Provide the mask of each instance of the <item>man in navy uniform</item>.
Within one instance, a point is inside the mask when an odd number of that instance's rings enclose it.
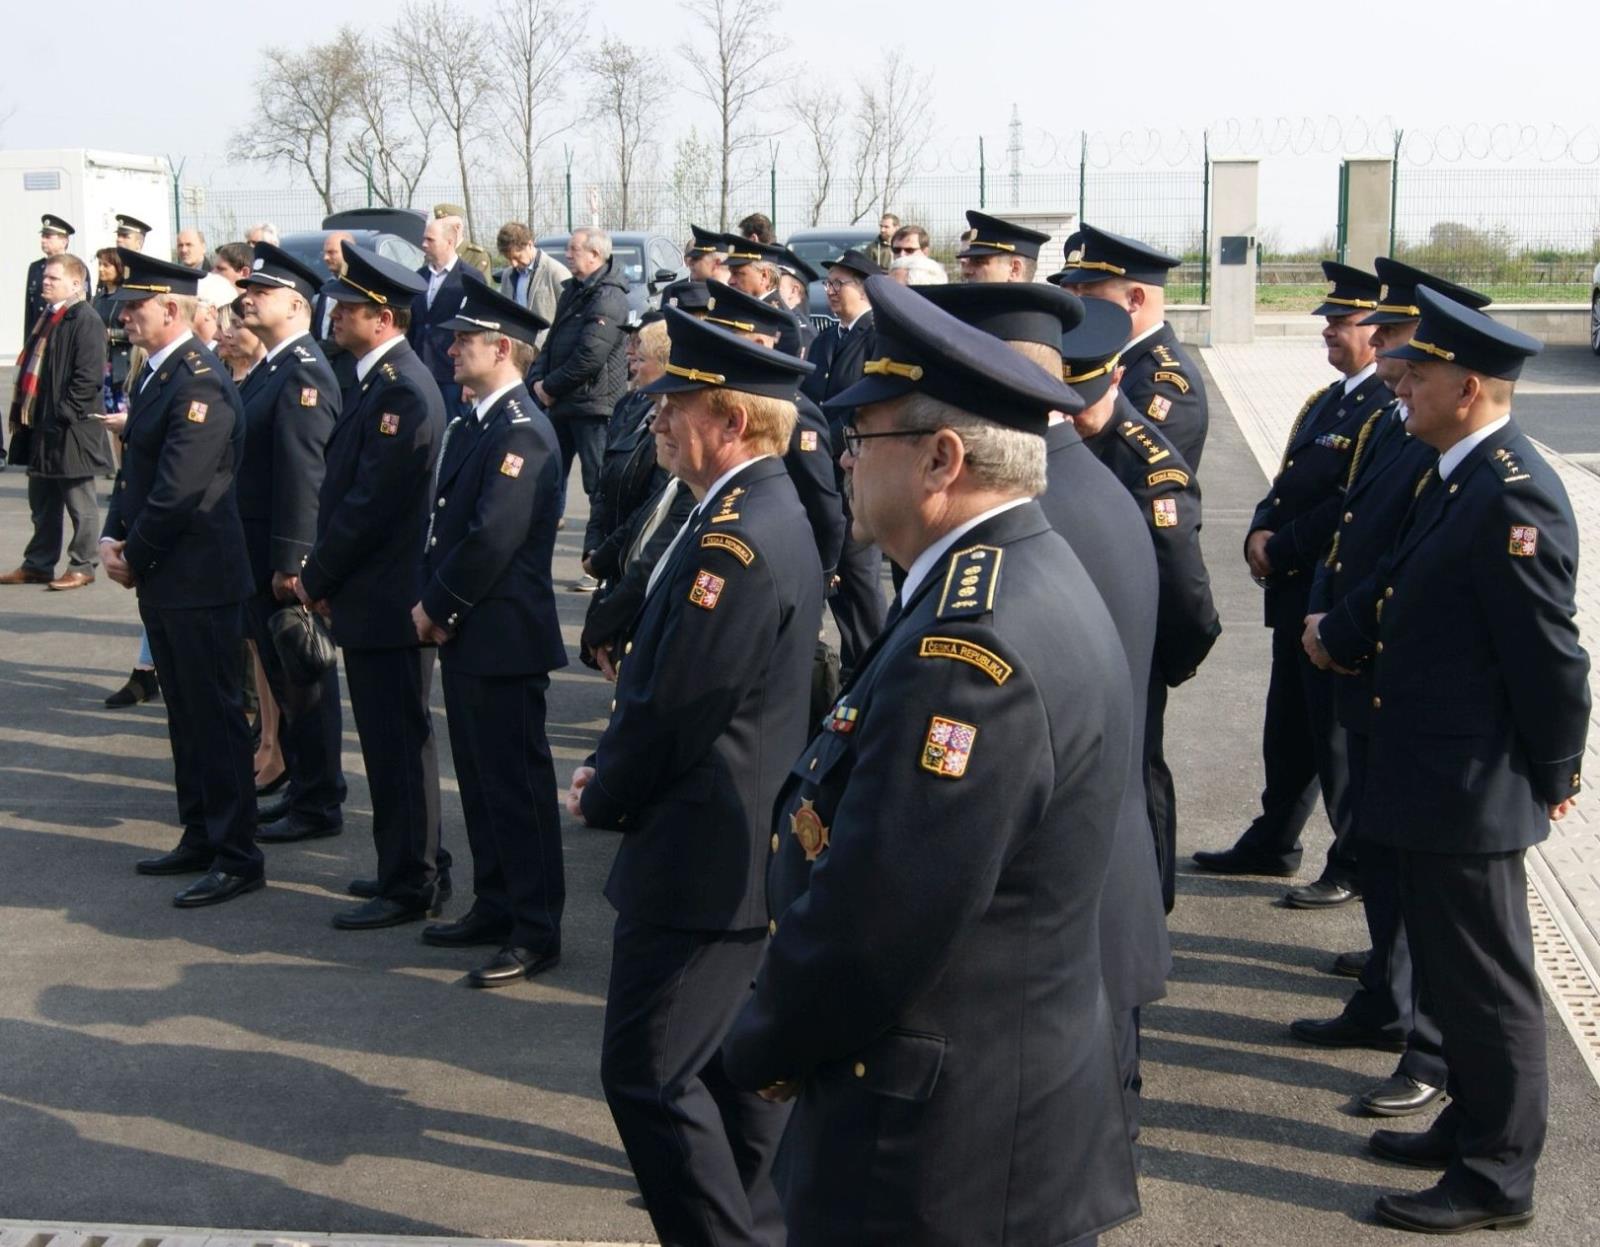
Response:
[[[483,284],[480,272],[472,265],[461,261],[458,250],[463,240],[464,223],[458,215],[435,215],[428,220],[421,243],[426,262],[417,272],[426,284],[412,302],[407,341],[439,386],[449,418],[457,415],[461,400],[460,385],[453,379],[454,367],[448,353],[453,336],[442,326],[454,316],[468,290],[475,284]]]
[[[1445,1171],[1437,1185],[1417,1194],[1385,1195],[1376,1202],[1379,1217],[1404,1229],[1437,1233],[1525,1224],[1533,1215],[1534,1170],[1545,1138],[1548,1096],[1544,1016],[1528,913],[1524,856],[1576,803],[1590,710],[1589,665],[1574,618],[1579,531],[1562,484],[1511,417],[1515,378],[1540,342],[1427,289],[1415,291],[1420,323],[1409,343],[1388,353],[1408,364],[1397,393],[1408,409],[1407,431],[1441,453],[1436,467],[1425,474],[1394,549],[1382,564],[1382,606],[1372,665],[1373,717],[1363,802],[1365,834],[1397,852],[1404,925],[1423,990],[1440,1028],[1451,1102],[1422,1134],[1376,1131],[1370,1145],[1378,1155]]]
[[[975,236],[965,244],[957,256],[962,281],[979,283],[1032,282],[1036,277],[1040,248],[1050,240],[1048,235],[976,210],[969,210],[964,214]]]
[[[1134,502],[1139,524],[1154,544],[1159,584],[1153,653],[1148,681],[1139,688],[1144,707],[1142,764],[1148,823],[1153,833],[1165,911],[1170,912],[1175,902],[1176,800],[1174,780],[1164,755],[1164,722],[1169,690],[1193,677],[1221,631],[1199,540],[1202,521],[1201,496],[1191,468],[1159,428],[1143,419],[1120,392],[1122,346],[1127,340],[1131,320],[1124,309],[1108,300],[1085,300],[1085,323],[1062,340],[1065,381],[1079,391],[1087,406],[1072,418],[1092,454],[1108,468]]]
[[[728,236],[729,253],[726,262],[729,272],[727,283],[784,311],[790,322],[779,339],[778,349],[797,358],[805,358],[815,335],[808,320],[804,323],[783,304],[778,288],[781,271],[786,268],[796,271],[801,262],[786,247]]]
[[[1065,242],[1065,268],[1048,280],[1074,289],[1080,296],[1107,299],[1125,308],[1132,320],[1132,335],[1120,354],[1124,375],[1119,388],[1141,419],[1159,427],[1195,473],[1199,470],[1209,426],[1208,402],[1201,371],[1165,317],[1165,288],[1171,272],[1182,261],[1140,242],[1085,224]]]
[[[438,906],[447,890],[448,855],[439,846],[440,814],[437,762],[428,704],[435,650],[420,643],[410,613],[421,594],[421,556],[432,499],[431,476],[445,422],[440,388],[405,339],[409,310],[424,290],[423,279],[395,261],[344,243],[345,272],[323,289],[335,302],[334,337],[356,360],[356,388],[347,395],[327,448],[315,543],[305,561],[296,592],[301,601],[330,616],[335,637],[344,653],[345,674],[371,794],[378,877],[353,881],[349,890],[366,901],[334,915],[334,926],[350,930],[384,927],[420,919]]]
[[[41,226],[39,234],[41,256],[28,265],[25,293],[25,312],[22,328],[24,337],[31,332],[48,303],[43,297],[42,288],[44,266],[48,259],[66,252],[70,238],[75,232],[73,227],[62,218],[53,214],[44,214],[41,218]]]
[[[730,275],[726,261],[730,245],[728,236],[691,224],[692,241],[684,250],[684,262],[688,272],[687,280],[704,282],[713,279],[726,282]]]
[[[545,725],[549,673],[567,665],[550,575],[560,507],[559,450],[554,430],[522,384],[548,322],[513,299],[474,285],[450,322],[456,381],[477,396],[472,410],[452,421],[443,440],[424,551],[425,587],[411,612],[419,640],[439,647],[449,728],[474,868],[474,905],[462,920],[425,929],[425,942],[450,946],[499,945],[496,955],[468,976],[472,987],[497,987],[530,978],[558,962],[565,891],[556,777]]]
[[[661,396],[654,427],[666,464],[700,501],[653,573],[633,638],[623,649],[612,716],[592,763],[575,772],[567,809],[587,823],[624,832],[605,892],[617,912],[601,1061],[601,1083],[657,1233],[664,1244],[783,1243],[782,1218],[770,1166],[788,1111],[728,1082],[718,1050],[760,959],[767,933],[764,871],[773,800],[807,733],[812,662],[822,604],[821,568],[803,511],[780,457],[790,438],[797,386],[809,365],[672,309],[666,313],[672,345],[666,375],[644,388]]]
[[[240,281],[242,322],[261,340],[268,353],[240,383],[246,426],[246,450],[236,485],[255,588],[246,610],[249,629],[273,695],[281,709],[279,736],[289,776],[288,813],[258,830],[260,843],[279,843],[337,834],[342,828],[342,804],[347,790],[342,768],[342,719],[337,668],[332,667],[310,686],[290,681],[278,656],[269,625],[273,613],[297,601],[294,586],[316,536],[319,495],[325,471],[325,449],[340,411],[340,388],[311,331],[311,311],[322,282],[317,273],[272,243],[256,244],[251,271]]]
[[[1229,850],[1195,852],[1194,862],[1203,869],[1226,874],[1294,875],[1301,860],[1300,835],[1320,791],[1334,835],[1323,871],[1315,882],[1290,889],[1285,900],[1291,907],[1322,908],[1346,903],[1358,897],[1350,790],[1344,733],[1334,715],[1332,674],[1312,666],[1301,643],[1314,571],[1327,554],[1342,508],[1343,490],[1360,432],[1371,416],[1389,403],[1393,394],[1376,374],[1371,326],[1360,323],[1378,305],[1381,282],[1374,275],[1335,261],[1321,265],[1333,288],[1312,314],[1326,319],[1323,335],[1328,361],[1342,376],[1309,396],[1292,426],[1279,470],[1251,519],[1243,553],[1251,574],[1264,591],[1264,621],[1272,631],[1272,664],[1265,710],[1262,750],[1265,774],[1261,813]],[[1338,1046],[1361,1036],[1343,1035]]]
[[[1365,833],[1361,809],[1373,713],[1370,663],[1376,638],[1380,560],[1391,548],[1423,473],[1437,462],[1438,454],[1429,444],[1406,433],[1404,405],[1397,398],[1369,418],[1359,436],[1331,550],[1316,570],[1302,642],[1313,664],[1341,672],[1333,682],[1337,719],[1345,730],[1362,902],[1372,943],[1370,955],[1342,954],[1335,967],[1358,975],[1360,984],[1339,1015],[1329,1020],[1299,1019],[1290,1025],[1297,1034],[1320,1033],[1324,1039],[1346,1028],[1360,1035],[1382,1034],[1406,1046],[1394,1074],[1357,1097],[1367,1113],[1398,1117],[1423,1110],[1442,1096],[1447,1076],[1436,1023],[1418,998],[1408,943],[1400,916],[1398,861],[1394,852]],[[1382,285],[1378,307],[1363,319],[1372,326],[1378,376],[1393,390],[1404,376],[1405,362],[1382,354],[1409,342],[1419,323],[1415,289],[1423,286],[1474,309],[1488,305],[1487,297],[1384,256],[1374,262]],[[1339,650],[1337,665],[1320,637],[1325,619],[1329,643]]]
[[[120,248],[142,252],[146,239],[152,228],[149,224],[128,214],[120,213],[114,216],[116,227],[115,231],[116,245]]]
[[[139,608],[167,704],[182,836],[174,851],[136,863],[139,874],[166,875],[201,872],[203,877],[175,895],[174,905],[187,908],[221,903],[265,885],[263,856],[254,843],[256,828],[252,741],[241,703],[244,620],[242,604],[252,592],[249,565],[233,484],[246,439],[237,391],[219,361],[195,339],[191,329],[200,272],[119,247],[127,276],[114,294],[131,342],[149,353],[145,366],[131,384],[122,466],[114,486],[101,541],[101,563],[112,580],[138,591]]]
[[[809,357],[816,370],[802,382],[802,395],[819,404],[856,383],[873,351],[873,316],[863,282],[884,270],[861,252],[852,248],[827,266],[826,295],[837,322],[817,336]],[[844,499],[845,537],[838,563],[837,582],[829,596],[829,605],[840,634],[841,663],[845,672],[854,668],[883,625],[882,552],[869,541],[859,541],[850,530],[848,499],[845,495],[844,475],[836,460],[844,449],[838,432],[847,419],[829,415],[830,441],[837,488]]]
[[[1080,417],[1053,410],[1046,429],[1047,489],[1038,501],[1052,527],[1068,541],[1104,601],[1127,658],[1134,707],[1146,703],[1152,662],[1160,637],[1161,605],[1156,553],[1139,510],[1115,476],[1089,451],[1073,423]],[[1100,930],[1105,986],[1116,1029],[1125,1108],[1131,1135],[1137,1137],[1139,1116],[1139,1008],[1164,997],[1171,961],[1162,892],[1162,875],[1147,804],[1143,745],[1146,723],[1135,713],[1128,778],[1102,896]],[[1083,340],[1085,313],[1117,310],[1102,302],[1086,305],[1074,295],[1042,282],[1006,282],[917,287],[918,292],[955,317],[1004,341],[1055,377],[1063,375],[1063,347]],[[1113,353],[1126,339],[1125,332],[1108,346]],[[1078,389],[1080,400],[1088,401],[1093,393]]]
[[[869,279],[879,350],[862,381],[833,400],[856,411],[845,437],[858,523],[908,572],[888,625],[784,785],[773,821],[769,891],[774,936],[750,997],[723,1046],[727,1072],[737,1085],[798,1104],[785,1141],[781,1177],[790,1245],[889,1243],[983,1247],[999,1244],[1088,1242],[1139,1209],[1102,978],[1098,928],[1101,892],[1130,769],[1133,706],[1127,662],[1113,623],[1081,563],[1032,499],[1044,490],[1047,413],[1074,411],[1081,400],[1057,379],[885,276]]]

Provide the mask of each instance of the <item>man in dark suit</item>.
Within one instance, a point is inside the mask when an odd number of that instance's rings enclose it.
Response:
[[[168,709],[182,837],[174,851],[136,863],[139,874],[204,874],[173,898],[178,907],[218,904],[264,886],[264,861],[256,844],[253,745],[241,705],[244,602],[252,587],[233,480],[244,449],[245,429],[237,393],[219,361],[193,337],[191,322],[201,273],[120,247],[127,276],[115,293],[130,342],[148,352],[147,363],[131,384],[122,463],[111,497],[101,545],[101,563],[114,582],[138,590],[139,607]]]
[[[1379,1218],[1408,1230],[1437,1233],[1519,1225],[1532,1219],[1535,1167],[1545,1139],[1548,1097],[1544,1016],[1527,905],[1525,855],[1576,803],[1590,712],[1589,663],[1575,626],[1578,528],[1561,481],[1511,419],[1514,381],[1541,343],[1427,289],[1418,289],[1419,325],[1408,343],[1388,353],[1408,364],[1397,393],[1408,409],[1408,431],[1441,453],[1436,467],[1425,474],[1394,549],[1382,564],[1383,604],[1373,662],[1373,720],[1362,813],[1367,834],[1397,853],[1403,920],[1422,988],[1440,1027],[1451,1103],[1421,1134],[1375,1131],[1370,1144],[1378,1155],[1444,1171],[1438,1185],[1416,1194],[1385,1195],[1376,1202]]]
[[[441,450],[424,552],[424,588],[411,613],[419,641],[439,646],[450,735],[474,865],[474,904],[463,920],[424,929],[423,941],[446,946],[499,945],[499,953],[468,976],[472,987],[497,987],[530,978],[558,962],[565,891],[556,777],[545,725],[549,673],[567,665],[551,580],[551,563],[560,511],[559,450],[553,428],[521,383],[548,322],[513,298],[474,286],[451,321],[456,380],[477,395],[472,411],[451,421]]]
[[[272,243],[257,243],[250,273],[240,281],[242,322],[260,339],[268,354],[240,383],[246,423],[246,451],[236,485],[255,587],[247,606],[247,621],[267,680],[281,711],[279,737],[289,777],[288,813],[258,830],[260,843],[282,843],[340,833],[346,785],[341,763],[343,738],[338,673],[334,666],[308,686],[290,680],[279,657],[268,621],[287,605],[296,603],[295,584],[316,537],[319,496],[325,472],[325,449],[341,410],[340,388],[311,331],[311,307],[321,284],[318,274]]]
[[[802,394],[819,405],[858,381],[873,350],[873,314],[863,284],[867,278],[883,271],[860,251],[851,250],[827,266],[826,296],[838,322],[821,333],[813,346],[811,358],[816,370],[802,383]],[[838,432],[848,418],[829,416],[837,486],[845,502],[846,533],[838,563],[837,580],[828,602],[840,634],[841,664],[847,672],[857,664],[883,626],[882,553],[872,542],[859,540],[850,530],[850,513],[843,472],[836,462],[843,449]]]
[[[433,216],[426,224],[421,245],[427,263],[417,271],[426,284],[412,302],[406,340],[439,386],[447,416],[451,418],[458,414],[461,406],[461,387],[454,379],[454,366],[448,354],[453,335],[442,326],[455,315],[470,282],[482,283],[482,278],[476,268],[461,261],[458,252],[463,236],[464,222],[456,216]]]
[[[1143,724],[1143,775],[1165,909],[1169,913],[1174,906],[1177,823],[1175,783],[1164,755],[1164,721],[1169,689],[1192,678],[1222,631],[1200,545],[1202,515],[1200,490],[1188,464],[1159,428],[1141,418],[1120,392],[1120,351],[1128,336],[1131,318],[1120,306],[1105,300],[1085,300],[1085,324],[1061,343],[1067,357],[1065,380],[1080,392],[1087,406],[1072,418],[1087,447],[1135,501],[1139,526],[1153,542],[1159,583],[1153,654],[1147,683],[1140,688],[1145,708]]]
[[[1360,432],[1343,498],[1343,511],[1328,555],[1316,569],[1302,643],[1315,666],[1340,673],[1333,683],[1337,720],[1345,730],[1362,902],[1371,939],[1371,955],[1342,954],[1335,965],[1359,976],[1359,986],[1338,1016],[1329,1020],[1298,1019],[1290,1028],[1303,1031],[1353,1026],[1368,1034],[1381,1031],[1406,1046],[1393,1075],[1359,1095],[1361,1107],[1378,1116],[1402,1116],[1423,1110],[1444,1095],[1446,1070],[1436,1023],[1419,997],[1400,909],[1398,860],[1392,849],[1366,835],[1361,810],[1373,717],[1371,668],[1382,585],[1378,579],[1381,560],[1389,552],[1423,474],[1437,462],[1437,450],[1407,433],[1405,407],[1397,398],[1372,416]],[[1372,326],[1378,376],[1393,390],[1404,376],[1405,362],[1383,354],[1408,343],[1419,324],[1415,290],[1422,285],[1469,307],[1484,308],[1489,298],[1386,257],[1375,264],[1383,285],[1378,308],[1363,319]],[[1321,640],[1325,620],[1328,641]]]
[[[1138,1212],[1135,1176],[1118,1087],[1099,945],[1100,896],[1132,763],[1133,705],[1127,662],[1113,622],[1081,563],[1032,498],[1045,489],[1047,414],[1075,410],[1081,400],[1054,377],[885,276],[869,279],[879,348],[862,381],[833,400],[856,412],[846,440],[858,525],[908,570],[896,612],[784,785],[773,821],[768,888],[774,934],[753,991],[723,1047],[728,1076],[776,1101],[796,1097],[780,1173],[791,1247],[844,1243],[999,1244],[1084,1242]]]
[[[821,604],[821,570],[805,515],[781,460],[794,418],[793,396],[809,365],[671,309],[666,313],[672,346],[666,375],[645,388],[662,396],[655,432],[670,469],[700,500],[652,576],[638,623],[618,668],[615,709],[590,766],[578,768],[567,800],[569,812],[588,823],[624,832],[605,893],[618,911],[601,1059],[602,1085],[658,1235],[664,1244],[781,1243],[784,1230],[770,1167],[788,1111],[729,1084],[717,1051],[759,961],[768,929],[763,878],[772,801],[807,732],[810,676]]]
[[[27,468],[29,508],[33,527],[20,567],[0,575],[0,585],[43,583],[56,592],[80,588],[94,582],[100,524],[95,480],[112,465],[103,417],[103,389],[108,342],[104,323],[85,299],[87,268],[77,257],[65,252],[45,260],[42,284],[44,311],[30,329],[20,361],[8,420],[12,433],[12,451]],[[57,579],[54,570],[62,552],[64,511],[73,525],[68,570]]]
[[[356,388],[347,396],[328,445],[314,541],[295,590],[302,602],[331,617],[335,637],[344,652],[345,673],[371,793],[378,878],[352,881],[351,891],[366,902],[334,915],[334,926],[352,930],[391,926],[422,918],[441,904],[450,860],[439,844],[440,816],[437,762],[428,703],[435,651],[420,644],[410,613],[421,592],[421,556],[432,497],[428,488],[445,422],[440,389],[405,340],[407,310],[424,291],[422,278],[390,260],[346,243],[344,275],[325,289],[338,305],[333,316],[336,340],[357,359]]]
[[[1323,335],[1328,361],[1343,376],[1308,397],[1292,427],[1279,469],[1251,520],[1244,553],[1251,574],[1264,591],[1264,619],[1272,634],[1272,663],[1264,719],[1262,812],[1229,850],[1196,852],[1194,862],[1203,869],[1226,874],[1294,875],[1301,859],[1300,834],[1320,791],[1335,836],[1322,871],[1315,882],[1290,889],[1285,899],[1291,907],[1316,908],[1345,904],[1358,896],[1345,734],[1334,715],[1332,675],[1310,664],[1301,642],[1315,568],[1327,554],[1342,507],[1343,489],[1362,426],[1393,397],[1376,372],[1371,327],[1360,323],[1377,305],[1381,284],[1373,274],[1327,260],[1322,265],[1333,288],[1313,313],[1326,319]],[[1301,1034],[1307,1041],[1365,1046],[1370,1034]]]
[[[1107,299],[1124,308],[1132,319],[1132,336],[1123,349],[1121,393],[1141,418],[1158,426],[1193,471],[1198,473],[1209,426],[1208,401],[1200,369],[1165,318],[1165,288],[1171,273],[1182,261],[1143,243],[1086,224],[1066,240],[1065,270],[1050,276],[1049,281],[1072,288],[1082,297]]]
[[[1106,605],[1127,660],[1134,707],[1144,705],[1149,695],[1151,661],[1158,643],[1159,594],[1156,555],[1142,514],[1114,475],[1091,453],[1066,413],[1052,411],[1046,431],[1047,489],[1038,502],[1055,531],[1068,541]],[[1171,960],[1163,901],[1162,872],[1147,807],[1143,741],[1146,723],[1135,714],[1128,775],[1102,896],[1100,930],[1104,982],[1116,1029],[1125,1108],[1131,1136],[1137,1137],[1142,1080],[1139,1067],[1139,1008],[1164,997]],[[1054,376],[1063,375],[1062,349],[1070,344],[1113,352],[1126,340],[1126,316],[1104,302],[1087,305],[1071,294],[1046,284],[1006,282],[917,287],[918,292],[951,315],[1002,340]],[[1086,403],[1099,399],[1098,378],[1088,378],[1077,394]],[[1122,315],[1121,338],[1115,321],[1107,329],[1100,309]],[[1093,310],[1095,324],[1084,325],[1085,312]]]

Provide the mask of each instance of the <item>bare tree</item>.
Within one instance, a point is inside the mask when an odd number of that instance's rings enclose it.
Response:
[[[855,143],[852,160],[852,225],[871,211],[887,212],[913,172],[919,148],[931,124],[929,101],[931,94],[931,73],[918,74],[898,48],[882,59],[871,81],[857,81],[858,99],[853,119]]]
[[[810,191],[810,224],[814,227],[819,224],[832,187],[834,166],[838,156],[843,118],[843,101],[837,90],[829,84],[814,87],[803,87],[790,94],[789,108],[799,121],[813,165],[812,184]]]
[[[493,17],[496,67],[495,91],[506,128],[505,139],[521,167],[526,190],[525,215],[532,217],[539,153],[546,143],[575,123],[554,124],[550,114],[561,99],[565,54],[581,38],[583,17],[574,14],[567,0],[502,0]]]
[[[611,147],[611,158],[619,189],[620,209],[614,228],[629,228],[630,189],[637,163],[649,143],[649,121],[657,106],[666,98],[667,82],[650,48],[637,48],[608,35],[582,59],[583,68],[591,81],[593,99],[592,114],[605,127]]]
[[[330,215],[334,210],[332,199],[334,172],[352,110],[353,75],[337,40],[297,50],[269,47],[263,51],[261,68],[255,83],[255,102],[251,122],[236,132],[232,141],[245,159],[299,169],[307,175]]]
[[[711,104],[717,115],[720,152],[720,230],[727,230],[734,156],[770,135],[755,131],[750,126],[762,98],[782,81],[781,67],[773,62],[789,49],[788,39],[768,33],[775,28],[776,4],[771,0],[684,0],[681,6],[707,38],[705,47],[684,43],[679,50],[694,74],[689,89]]]
[[[435,114],[449,136],[456,158],[469,239],[476,236],[469,172],[469,154],[483,137],[492,120],[488,104],[494,90],[492,70],[493,38],[488,23],[449,0],[408,0],[392,33],[397,58],[420,92],[420,103]]]
[[[394,55],[387,44],[369,40],[348,26],[340,30],[339,41],[352,71],[353,130],[342,155],[346,166],[371,181],[373,192],[386,206],[408,205],[430,162],[439,118],[425,103],[421,86],[402,59]]]
[[[692,125],[687,134],[679,137],[676,143],[670,177],[672,191],[674,220],[680,235],[686,233],[688,223],[703,220],[708,210],[711,190],[715,174],[716,150]]]

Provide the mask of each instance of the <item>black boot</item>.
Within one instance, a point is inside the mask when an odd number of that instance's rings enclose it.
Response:
[[[156,674],[153,669],[134,668],[125,684],[119,689],[105,699],[105,706],[113,708],[125,707],[160,698],[160,690]]]

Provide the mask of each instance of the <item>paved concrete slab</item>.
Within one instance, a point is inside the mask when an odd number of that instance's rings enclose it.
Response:
[[[113,713],[99,702],[127,674],[138,632],[131,596],[103,580],[84,592],[0,589],[0,950],[0,1214],[60,1226],[234,1227],[302,1239],[339,1232],[377,1243],[408,1236],[637,1242],[651,1235],[598,1088],[596,1058],[611,916],[599,893],[614,845],[611,835],[567,827],[569,901],[563,966],[537,983],[486,995],[463,987],[468,957],[419,945],[414,928],[346,935],[327,926],[348,878],[371,870],[370,807],[348,718],[345,746],[352,790],[344,836],[271,851],[269,889],[218,910],[179,913],[167,904],[174,885],[132,875],[131,860],[175,839],[164,714],[159,706]],[[1373,1123],[1350,1115],[1351,1097],[1390,1068],[1388,1056],[1307,1049],[1287,1037],[1288,1021],[1335,1011],[1347,985],[1320,970],[1333,953],[1364,942],[1358,912],[1306,913],[1278,908],[1279,882],[1216,879],[1182,869],[1173,924],[1176,965],[1170,998],[1147,1011],[1144,1218],[1108,1237],[1109,1244],[1339,1243],[1401,1240],[1368,1224],[1372,1199],[1384,1190],[1421,1188],[1428,1177],[1364,1159],[1360,1145]],[[1258,728],[1268,657],[1257,597],[1237,553],[1264,476],[1217,395],[1206,465],[1207,545],[1226,631],[1198,678],[1174,694],[1169,731],[1181,803],[1180,851],[1229,843],[1253,812],[1260,780]],[[1600,1150],[1600,1098],[1559,1022],[1552,1021],[1552,1139],[1541,1173],[1539,1220],[1522,1242],[1589,1244],[1600,1207],[1592,1176]],[[557,676],[551,695],[552,738],[563,764],[580,759],[603,722],[608,688],[580,668]],[[0,474],[0,567],[15,566],[27,533],[23,477]],[[446,749],[446,837],[465,856],[461,819]],[[557,557],[561,582],[576,575],[575,527],[569,523]],[[560,611],[572,642],[585,599],[563,592]],[[1309,832],[1308,861],[1328,835],[1320,818]]]

